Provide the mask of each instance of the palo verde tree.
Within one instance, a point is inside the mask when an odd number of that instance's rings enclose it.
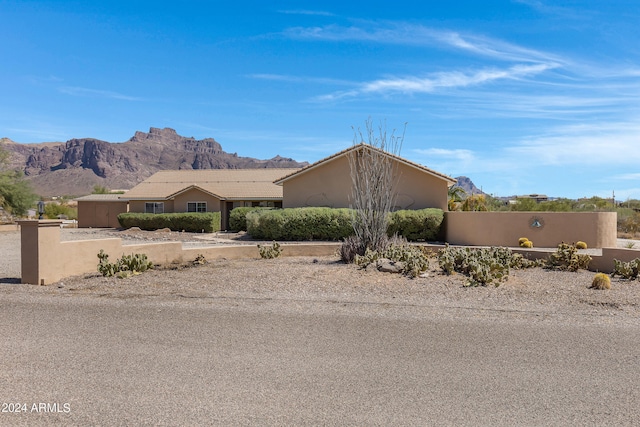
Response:
[[[404,139],[406,124],[401,135],[396,135],[394,130],[388,135],[385,122],[381,122],[376,130],[370,117],[365,123],[365,130],[355,129],[353,141],[355,149],[351,150],[348,157],[352,182],[352,194],[351,201],[354,212],[352,223],[355,234],[355,242],[361,253],[367,249],[380,251],[386,249],[388,242],[387,230],[388,226],[388,214],[391,210],[395,201],[394,193],[397,177],[396,169],[398,162],[392,157],[399,155]]]
[[[0,204],[6,210],[17,216],[21,216],[25,215],[28,209],[35,203],[36,197],[28,182],[24,178],[22,172],[18,170],[12,170],[9,166],[9,151],[5,149],[2,145],[4,141],[0,141]]]

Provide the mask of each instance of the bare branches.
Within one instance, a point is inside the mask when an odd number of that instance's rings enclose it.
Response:
[[[360,128],[354,130],[354,148],[349,154],[349,159],[352,183],[352,205],[354,212],[353,225],[356,237],[362,249],[383,250],[387,244],[388,214],[391,210],[395,201],[395,188],[397,180],[397,161],[393,158],[399,155],[404,139],[406,123],[401,136],[396,136],[394,130],[388,135],[385,122],[381,122],[376,133],[371,118],[366,121],[364,134]]]

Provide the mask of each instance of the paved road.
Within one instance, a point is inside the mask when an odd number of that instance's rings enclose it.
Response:
[[[283,302],[235,299],[216,301],[149,297],[125,299],[94,296],[62,296],[4,293],[0,302],[0,399],[5,403],[27,403],[27,413],[0,413],[0,425],[471,425],[640,425],[640,332],[637,327],[572,325],[519,321],[499,322],[480,318],[439,319],[426,310],[422,318],[385,315],[381,307],[372,306],[357,312],[330,304],[304,313],[278,309]],[[31,412],[34,404],[44,403],[48,412]]]

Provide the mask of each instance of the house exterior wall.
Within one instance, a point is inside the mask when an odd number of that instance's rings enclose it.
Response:
[[[533,242],[535,247],[543,247],[554,248],[561,243],[573,243],[580,241],[586,242],[589,248],[615,248],[617,244],[617,212],[611,212],[449,212],[445,212],[446,241],[453,245],[488,246],[498,246],[513,247],[518,246],[518,238],[525,237]],[[538,227],[532,227],[532,222],[537,221],[542,226]]]
[[[352,192],[352,183],[348,156],[343,156],[317,166],[317,167],[283,182],[283,207],[289,208],[313,206],[339,208],[350,207],[350,200]],[[398,167],[396,174],[398,180],[396,186],[396,198],[395,209],[413,209],[434,208],[447,209],[447,182],[441,179],[402,163],[397,163]]]
[[[173,212],[187,212],[187,202],[207,202],[207,212],[221,212],[221,201],[220,199],[197,189],[191,189],[176,196],[173,202]]]
[[[117,219],[118,214],[128,212],[128,203],[125,201],[80,201],[78,203],[78,228],[116,228],[120,226]]]

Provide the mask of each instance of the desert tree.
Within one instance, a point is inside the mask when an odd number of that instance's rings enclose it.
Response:
[[[32,205],[35,203],[36,197],[29,183],[25,180],[22,172],[18,170],[12,170],[9,165],[10,153],[0,143],[0,203],[3,208],[17,216],[23,216]],[[0,142],[4,143],[4,140]]]
[[[461,205],[464,200],[467,196],[467,192],[461,187],[457,185],[454,185],[448,188],[448,211],[456,211],[461,209]]]
[[[398,174],[397,168],[398,162],[393,158],[399,155],[404,139],[406,123],[401,134],[397,136],[394,129],[391,133],[387,133],[386,122],[382,122],[375,128],[371,117],[365,123],[365,129],[354,128],[353,148],[348,155],[352,185],[351,204],[354,212],[352,222],[355,234],[354,243],[358,252],[363,252],[367,249],[374,250],[384,250],[388,242],[387,230],[388,226],[388,213],[392,210],[395,200],[395,187],[397,183]]]

